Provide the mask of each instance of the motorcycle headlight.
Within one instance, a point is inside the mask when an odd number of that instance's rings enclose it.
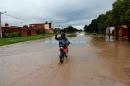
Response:
[[[63,47],[60,47],[60,49],[63,49]]]

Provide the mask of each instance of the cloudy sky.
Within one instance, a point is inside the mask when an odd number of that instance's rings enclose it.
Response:
[[[105,13],[105,11],[112,9],[112,3],[116,0],[0,0],[0,11],[5,12],[3,11],[7,11],[7,13],[2,15],[2,24],[7,23],[11,24],[12,25],[21,25],[33,23],[40,23],[46,21],[52,21],[55,25],[56,26],[62,25],[63,26],[71,25],[75,26],[80,27],[86,24],[89,24],[93,18],[96,18],[99,14],[104,13]]]

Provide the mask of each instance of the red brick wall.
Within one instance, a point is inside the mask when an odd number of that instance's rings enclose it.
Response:
[[[31,30],[31,35],[37,35],[36,30]]]
[[[31,29],[34,29],[35,30],[37,34],[44,33],[45,32],[44,25],[45,24],[30,24]],[[34,32],[34,31],[33,30],[33,32]]]
[[[10,33],[14,33],[14,32],[19,34],[20,36],[21,32],[21,28],[20,27],[16,28],[10,27],[2,27],[2,30],[3,34]]]
[[[27,29],[21,29],[21,36],[28,36],[28,34]]]

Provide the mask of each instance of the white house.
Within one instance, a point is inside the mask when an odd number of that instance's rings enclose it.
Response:
[[[115,28],[116,27],[107,27],[106,30],[106,35],[112,35]]]

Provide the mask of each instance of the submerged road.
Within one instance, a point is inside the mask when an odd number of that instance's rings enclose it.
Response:
[[[83,33],[79,33],[81,34],[71,35],[72,36],[68,38],[72,43],[70,47],[69,58],[65,60],[64,64],[59,64],[59,60],[58,55],[59,54],[58,47],[57,43],[54,40],[54,38],[50,38],[42,40],[38,40],[36,41],[19,43],[11,45],[0,47],[0,86],[130,86],[130,45],[126,42],[107,40],[104,39],[106,38],[100,37],[90,36],[86,35],[86,37]]]

